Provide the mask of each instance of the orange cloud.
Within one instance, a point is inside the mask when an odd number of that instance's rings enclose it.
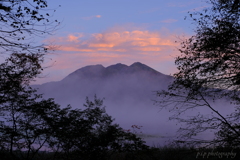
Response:
[[[83,34],[79,33],[77,35],[69,34],[67,37],[67,41],[74,42],[79,42],[79,40],[82,36],[83,38]]]
[[[58,50],[61,51],[62,60],[58,60],[64,63],[69,63],[65,61],[68,59],[72,59],[70,63],[75,60],[84,58],[92,61],[103,60],[107,60],[111,61],[116,60],[116,62],[120,60],[125,61],[125,59],[140,59],[138,61],[142,61],[145,59],[150,59],[155,60],[162,61],[170,59],[174,60],[174,56],[179,53],[176,48],[179,45],[175,43],[176,36],[169,34],[167,30],[162,31],[158,31],[138,30],[137,29],[131,30],[116,29],[112,29],[101,33],[97,33],[87,36],[81,33],[70,34],[65,37],[57,37],[51,40],[55,42],[59,46]],[[67,56],[62,57],[66,54]]]
[[[110,48],[114,47],[114,44],[108,44],[101,43],[97,44],[89,44],[89,47],[98,48]]]
[[[175,37],[172,35],[165,36],[161,35],[162,34],[158,32],[142,31],[138,30],[135,30],[131,31],[114,31],[101,33],[93,34],[88,39],[82,40],[81,39],[84,35],[80,34],[76,36],[72,34],[68,35],[66,39],[67,39],[66,42],[62,41],[66,38],[57,38],[56,41],[58,41],[62,47],[59,49],[63,51],[67,51],[92,52],[100,51],[119,52],[123,52],[146,51],[158,51],[165,50],[167,46],[168,47],[173,47],[177,45],[174,42]]]
[[[102,65],[107,66],[118,63],[122,63],[128,65],[138,61],[151,66],[159,66],[158,70],[164,73],[164,69],[170,68],[169,64],[174,65],[174,58],[180,52],[176,49],[179,45],[175,43],[177,36],[167,30],[156,31],[152,31],[139,29],[127,29],[115,27],[101,33],[97,33],[89,35],[81,33],[73,33],[69,34],[64,37],[55,37],[44,41],[48,43],[51,42],[59,46],[56,51],[59,54],[54,54],[51,58],[55,62],[53,66],[48,69],[54,71],[56,70],[65,76],[79,68],[83,67],[87,65],[104,64]],[[168,65],[162,68],[161,67],[162,64]]]
[[[76,46],[61,46],[58,48],[62,51],[73,52],[79,51],[80,52],[92,52],[95,50],[90,49],[86,49],[82,48],[84,49],[79,48]]]
[[[146,48],[142,48],[141,51],[161,51],[161,48],[159,47],[144,47]]]

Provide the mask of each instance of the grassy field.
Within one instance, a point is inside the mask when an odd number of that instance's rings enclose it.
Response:
[[[54,153],[50,152],[41,152],[33,159],[31,160],[54,160],[52,159],[59,160],[82,160],[80,159],[87,160],[196,160],[207,160],[205,159],[212,160],[227,160],[231,159],[236,160],[240,159],[240,148],[235,149],[229,148],[209,149],[211,148],[205,149],[198,149],[182,147],[153,147],[148,150],[144,151],[126,152],[108,152],[101,156],[97,155],[86,155],[82,154],[79,152],[74,152],[67,155],[62,153],[58,153],[55,155]],[[0,154],[0,159],[3,160],[22,160],[24,159],[19,156],[14,156],[14,157],[8,154],[8,152],[1,151]],[[23,154],[25,153],[20,153]]]

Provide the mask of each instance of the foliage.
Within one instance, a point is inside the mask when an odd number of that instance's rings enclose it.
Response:
[[[12,54],[5,62],[0,65],[0,112],[1,116],[0,135],[0,146],[1,150],[7,152],[14,159],[32,159],[39,156],[40,151],[45,150],[55,152],[54,156],[58,158],[58,156],[72,159],[81,157],[85,157],[87,159],[97,158],[102,159],[111,152],[130,152],[149,149],[144,143],[144,142],[134,134],[126,132],[116,124],[112,124],[113,120],[105,111],[105,109],[101,107],[103,104],[103,100],[95,98],[93,102],[86,98],[85,110],[76,109],[72,110],[70,106],[61,109],[60,106],[51,99],[43,100],[42,95],[36,94],[36,91],[29,86],[29,82],[40,72],[41,68],[39,57],[24,55]]]
[[[41,70],[41,60],[38,54],[30,56],[23,54],[22,55],[16,54],[12,54],[5,62],[0,65],[0,112],[1,116],[0,118],[1,122],[0,129],[0,145],[1,149],[9,152],[11,156],[16,158],[15,152],[23,159],[32,159],[44,145],[49,138],[51,134],[50,130],[45,121],[46,117],[50,117],[52,112],[57,106],[53,101],[49,100],[41,100],[41,95],[35,94],[36,90],[32,89],[29,85],[29,83]],[[28,154],[22,154],[24,150]]]
[[[240,27],[239,22],[240,8],[240,4],[239,0],[208,0],[207,2],[211,4],[211,8],[206,8],[201,12],[195,12],[189,14],[196,25],[195,35],[181,43],[182,45],[180,51],[182,54],[176,58],[175,63],[177,66],[179,71],[174,75],[175,79],[173,83],[169,87],[168,91],[160,91],[156,93],[162,98],[159,102],[162,108],[167,108],[175,114],[169,119],[174,119],[185,124],[180,129],[180,142],[188,143],[215,145],[234,145],[233,141],[238,142],[240,138],[240,134],[238,128],[240,119],[239,100],[239,77],[240,73],[239,69],[240,51]],[[235,111],[228,115],[224,115],[213,105],[215,101],[219,101],[221,99],[227,99],[230,103],[227,107],[231,108],[233,106],[235,107]],[[214,140],[208,140],[196,139],[196,135],[203,132],[212,130],[216,135]],[[198,111],[195,115],[181,117],[181,116],[190,112],[191,111]],[[200,110],[204,108],[209,108],[209,114],[204,115]]]
[[[30,0],[7,0],[0,2],[0,26],[1,24],[0,31],[0,53],[10,53],[8,54],[17,53],[34,54],[38,53],[38,54],[46,52],[47,48],[41,45],[37,45],[37,44],[34,40],[35,37],[50,34],[54,31],[59,24],[58,20],[51,20],[52,15],[48,12],[51,11],[46,9],[48,6],[46,0],[33,0],[31,3]]]
[[[77,109],[73,109],[69,106],[63,109],[51,99],[44,100],[41,95],[36,93],[36,90],[32,89],[28,84],[43,70],[42,65],[44,53],[48,50],[46,47],[34,44],[34,37],[49,34],[55,29],[57,21],[50,22],[51,15],[46,12],[47,2],[44,0],[33,0],[33,2],[26,0],[20,0],[18,1],[10,0],[0,2],[0,53],[9,53],[9,57],[0,66],[0,151],[6,159],[39,159],[44,150],[52,152],[51,159],[57,158],[60,159],[105,159],[106,155],[118,151],[123,151],[127,152],[143,150],[147,150],[148,148],[141,139],[130,133],[126,133],[118,124],[112,124],[113,120],[105,111],[102,107],[103,101],[95,97],[94,102],[87,99],[84,110]]]
[[[54,134],[56,138],[56,143],[51,144],[52,150],[57,150],[64,153],[65,157],[71,159],[85,157],[85,159],[105,159],[110,153],[112,154],[116,152],[132,152],[142,150],[147,150],[148,148],[141,139],[134,134],[125,132],[120,126],[116,124],[112,124],[113,120],[105,111],[104,107],[102,107],[104,101],[99,99],[95,96],[94,101],[90,101],[87,97],[84,110],[77,109],[73,110],[67,110],[60,116],[63,117],[56,122],[55,126],[60,126],[56,129],[54,129]]]
[[[42,100],[40,95],[36,94],[36,91],[29,86],[29,83],[41,73],[42,69],[43,56],[47,49],[47,48],[34,42],[34,37],[52,33],[58,24],[56,24],[50,20],[50,14],[46,12],[47,2],[44,0],[35,0],[32,2],[25,0],[8,0],[0,2],[0,53],[9,54],[4,63],[0,64],[0,122],[0,150],[9,153],[9,159],[31,159],[36,156],[39,150],[43,147],[50,136],[49,127],[45,122],[46,115],[51,116],[50,112],[58,106],[51,100]],[[41,110],[45,112],[40,112]]]
[[[240,5],[238,0],[208,0],[212,6],[211,8],[207,8],[202,12],[197,12],[193,14],[193,19],[197,25],[196,34],[189,39],[182,42],[182,47],[180,50],[182,55],[178,57],[175,62],[178,67],[179,71],[175,76],[177,77],[177,80],[184,80],[186,79],[199,85],[213,88],[230,89],[238,89],[239,85],[239,66],[240,40],[239,11]],[[195,19],[194,14],[196,17]]]

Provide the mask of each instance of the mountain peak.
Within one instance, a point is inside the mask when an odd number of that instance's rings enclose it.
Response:
[[[109,68],[120,68],[118,69],[125,67],[127,67],[127,65],[119,63],[117,63],[117,64],[106,67]]]
[[[155,75],[162,74],[157,71],[146,65],[139,62],[136,62],[129,66],[119,63],[106,67],[106,68],[99,64],[95,65],[91,65],[83,67],[73,72],[63,79],[64,80],[71,78],[70,79],[75,77],[79,79],[92,78],[105,78],[110,76],[121,75],[131,74],[136,73],[140,73],[140,72],[145,74],[147,71],[147,74],[152,74],[150,75],[157,74]]]
[[[97,77],[102,76],[102,74],[105,69],[106,68],[99,64],[95,65],[91,65],[83,67],[73,72],[63,79],[63,80],[67,78],[76,77]]]
[[[117,64],[106,67],[106,75],[112,75],[118,73],[123,73],[127,71],[128,70],[128,66],[124,64],[118,63]]]
[[[143,64],[139,62],[135,62],[131,65],[129,66],[139,66],[143,65],[145,64]],[[146,66],[147,65],[145,65],[145,66]]]
[[[133,71],[150,71],[155,73],[159,73],[159,72],[146,65],[139,62],[137,62],[133,63],[133,64],[129,66]]]
[[[86,69],[88,70],[88,69],[92,70],[99,69],[103,69],[104,68],[103,65],[99,64],[95,65],[89,65],[81,68],[76,71],[83,69],[81,70]]]

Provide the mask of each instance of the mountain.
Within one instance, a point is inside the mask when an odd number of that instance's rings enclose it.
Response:
[[[113,76],[120,75],[122,76],[127,75],[131,75],[131,74],[143,72],[150,75],[164,75],[159,72],[139,62],[136,62],[129,66],[119,63],[105,68],[101,65],[93,65],[84,67],[77,70],[70,74],[65,78],[61,81],[65,81],[65,79],[78,78],[82,79],[105,78],[109,78]]]
[[[120,63],[106,67],[99,65],[92,65],[81,68],[73,72],[60,81],[45,83],[41,85],[36,85],[33,87],[38,88],[38,93],[43,93],[45,98],[54,98],[56,102],[62,106],[66,106],[70,103],[73,108],[82,108],[87,95],[92,100],[95,94],[96,94],[98,98],[105,98],[104,103],[107,112],[115,118],[117,123],[119,123],[124,128],[129,129],[133,125],[141,125],[145,129],[145,133],[153,133],[159,136],[170,135],[167,132],[174,129],[168,126],[166,130],[162,130],[164,125],[166,128],[166,123],[169,113],[165,113],[159,114],[158,107],[154,105],[152,100],[156,99],[156,93],[152,92],[167,88],[169,83],[173,82],[173,77],[163,74],[140,62],[136,62],[129,66]]]
[[[57,102],[60,102],[65,105],[68,103],[74,103],[68,99],[73,99],[77,96],[81,97],[82,101],[87,96],[92,96],[95,94],[100,97],[104,97],[111,101],[119,101],[123,99],[121,98],[132,97],[131,100],[136,100],[136,98],[145,99],[151,97],[152,91],[166,88],[173,78],[170,76],[165,75],[139,62],[136,62],[129,66],[120,63],[106,67],[106,68],[101,65],[92,65],[81,68],[73,72],[66,77],[60,81],[56,82],[51,82],[40,85],[34,85],[38,88],[40,93],[44,93],[45,97],[55,98]],[[118,97],[117,100],[114,98]]]

